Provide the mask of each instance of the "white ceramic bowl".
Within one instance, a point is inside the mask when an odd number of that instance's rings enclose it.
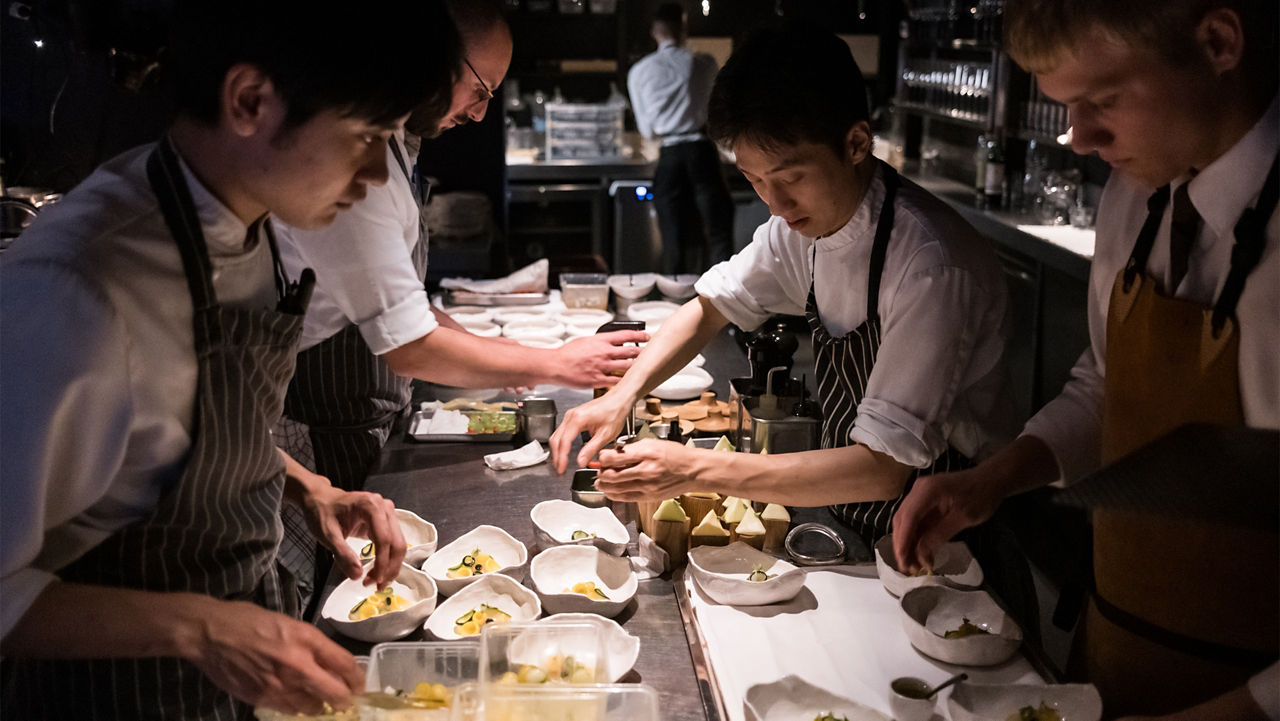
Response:
[[[680,308],[679,304],[667,301],[642,301],[631,304],[628,308],[627,314],[630,319],[644,321],[648,323],[660,323],[675,313]]]
[[[541,620],[537,623],[567,622],[572,623],[593,623],[600,629],[605,653],[605,673],[610,682],[617,682],[633,667],[638,657],[640,646],[640,639],[630,634],[614,620],[594,613],[560,613]]]
[[[576,612],[581,613],[596,613],[611,618],[621,612],[636,594],[638,582],[628,559],[612,555],[591,546],[566,546],[552,547],[535,556],[530,565],[530,578],[548,613]],[[610,600],[593,600],[579,594],[563,590],[584,581],[592,581]]]
[[[911,576],[900,572],[893,550],[891,534],[881,538],[875,545],[876,564],[879,576],[885,589],[893,596],[900,597],[909,590],[918,586],[940,584],[965,589],[973,589],[981,586],[984,576],[983,571],[964,542],[951,542],[940,547],[934,558],[933,575]]]
[[[459,320],[459,324],[466,330],[474,335],[482,337],[497,337],[501,335],[501,326],[489,321]]]
[[[596,334],[596,329],[585,326],[565,325],[565,340],[566,342],[580,338],[590,336]]]
[[[659,292],[666,298],[681,300],[685,300],[695,295],[694,285],[700,276],[695,274],[681,274],[673,276],[659,275],[656,280]]]
[[[820,715],[830,713],[838,718],[843,717],[850,721],[891,721],[888,717],[870,708],[814,685],[794,675],[788,675],[774,682],[753,685],[747,689],[744,699],[748,719],[756,721],[810,721]]]
[[[512,321],[545,320],[550,318],[550,314],[547,310],[516,306],[514,307],[497,307],[492,310],[490,320],[500,325],[504,325]]]
[[[1095,687],[1088,684],[1041,685],[1019,684],[977,684],[962,682],[955,686],[947,700],[947,705],[952,721],[986,721],[990,719],[1001,721],[1015,715],[1019,709],[1028,706],[1040,707],[1041,702],[1057,710],[1065,721],[1099,721],[1102,714],[1102,701]]]
[[[745,606],[764,605],[784,602],[796,596],[804,585],[805,575],[801,569],[739,541],[725,546],[699,546],[688,551],[689,566],[700,587],[712,600],[725,605]],[[765,581],[748,581],[747,576],[758,567],[773,577]]]
[[[536,620],[541,614],[541,605],[536,594],[510,577],[500,574],[489,574],[483,576],[441,603],[426,620],[424,628],[431,636],[441,640],[449,641],[463,639],[454,632],[456,620],[468,611],[473,610],[484,604],[500,609],[511,616],[510,622],[524,622]]]
[[[539,546],[544,549],[562,545],[594,546],[613,555],[619,556],[623,554],[629,541],[629,533],[609,508],[589,508],[578,503],[559,499],[540,502],[531,509],[530,515]],[[572,535],[577,529],[596,535],[590,538],[572,540]]]
[[[422,565],[422,570],[432,577],[441,593],[446,596],[453,595],[465,586],[478,580],[485,575],[454,579],[447,577],[448,568],[458,565],[464,556],[478,549],[492,556],[501,567],[497,573],[505,574],[520,582],[524,577],[529,556],[525,545],[500,528],[489,525],[481,525],[461,536],[432,554]]]
[[[698,366],[688,365],[670,377],[648,394],[664,400],[678,400],[698,397],[704,391],[712,386],[715,380],[706,370]]]
[[[533,335],[519,335],[514,338],[521,345],[528,347],[544,349],[556,349],[562,347],[566,341],[559,338],[551,336]]]
[[[457,306],[445,309],[445,313],[460,323],[469,322],[483,322],[491,319],[493,309],[480,306]]]
[[[560,322],[546,318],[540,319],[518,320],[510,320],[502,327],[502,336],[517,339],[531,336],[560,338],[564,335],[565,327]]]
[[[589,308],[568,308],[558,313],[558,320],[567,327],[576,327],[589,328],[593,334],[600,326],[613,320],[614,314],[604,310]]]
[[[363,585],[363,579],[346,579],[336,587],[322,607],[321,614],[341,633],[355,639],[372,643],[390,641],[404,637],[417,628],[436,606],[437,588],[432,579],[426,574],[412,566],[402,564],[399,575],[391,584],[394,593],[403,597],[411,603],[408,607],[360,621],[350,621],[347,614],[360,600],[373,594],[377,589]]]
[[[437,531],[434,525],[406,509],[396,508],[395,514],[400,523],[401,529],[407,548],[403,562],[412,566],[417,567],[436,550],[438,543]],[[371,542],[367,539],[352,536],[347,539],[347,543],[356,553],[362,563],[371,562],[374,556],[362,555],[362,550]]]
[[[622,274],[609,276],[607,281],[610,287],[617,296],[627,299],[642,298],[651,292],[657,280],[657,275],[652,273],[642,273],[638,274]]]
[[[927,585],[907,591],[901,599],[904,628],[910,642],[921,653],[943,662],[969,666],[985,666],[1001,663],[1011,657],[1019,648],[1023,635],[1021,629],[995,602],[984,590],[966,591],[939,585]],[[946,632],[957,629],[966,620],[989,633],[950,639],[943,638]]]

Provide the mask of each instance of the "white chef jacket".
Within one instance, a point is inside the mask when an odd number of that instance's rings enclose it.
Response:
[[[1008,441],[1016,430],[1003,355],[1006,333],[1007,285],[990,244],[940,200],[904,178],[896,196],[893,229],[884,264],[879,294],[882,340],[850,438],[912,467],[927,467],[951,445],[970,458],[983,458]],[[731,321],[745,330],[755,329],[773,313],[803,315],[812,278],[819,315],[830,334],[841,337],[865,322],[870,257],[878,216],[884,199],[883,168],[878,168],[862,203],[848,223],[832,235],[815,240],[790,229],[782,218],[772,217],[757,229],[751,244],[730,259],[709,269],[694,287]]]
[[[1147,214],[1146,202],[1155,189],[1144,187],[1120,173],[1112,173],[1099,204],[1095,252],[1089,282],[1088,311],[1091,343],[1079,359],[1064,390],[1029,421],[1022,432],[1042,439],[1055,454],[1060,472],[1059,484],[1074,482],[1100,467],[1101,428],[1105,369],[1107,311],[1116,274],[1125,266]],[[1229,270],[1235,224],[1246,207],[1254,205],[1277,152],[1280,116],[1276,99],[1263,116],[1235,145],[1188,181],[1187,176],[1175,182],[1173,189],[1187,181],[1189,197],[1205,222],[1191,250],[1187,271],[1174,296],[1210,306],[1218,299]],[[1239,333],[1239,382],[1245,422],[1250,427],[1275,429],[1280,425],[1280,214],[1276,212],[1267,223],[1264,253],[1247,280],[1236,310]],[[1161,223],[1145,270],[1167,287],[1170,280],[1170,202]]]
[[[335,335],[350,323],[357,324],[362,337],[373,353],[378,356],[423,337],[438,326],[421,279],[417,275],[411,256],[415,245],[428,239],[419,237],[419,206],[408,180],[388,147],[389,182],[381,186],[368,186],[366,198],[340,213],[332,224],[316,230],[302,230],[275,222],[282,263],[290,277],[296,277],[308,266],[316,273],[316,284],[305,319],[299,350],[306,350]],[[404,130],[395,135],[403,150]],[[413,158],[405,156],[406,166],[412,170]]]
[[[717,68],[715,58],[705,53],[694,53],[670,40],[660,42],[657,50],[638,61],[628,72],[627,86],[638,130],[645,137],[662,136],[664,146],[698,138],[707,121],[707,107]]]
[[[7,634],[59,570],[129,523],[139,520],[155,506],[162,490],[178,480],[192,440],[198,370],[194,349],[192,305],[178,247],[169,233],[144,171],[152,144],[131,150],[105,163],[57,204],[48,207],[0,259],[0,346],[5,354],[0,370],[0,485],[4,493],[0,511],[0,633]],[[277,302],[270,246],[256,226],[253,231],[203,187],[183,162],[183,169],[210,253],[215,291],[223,306],[272,309]]]

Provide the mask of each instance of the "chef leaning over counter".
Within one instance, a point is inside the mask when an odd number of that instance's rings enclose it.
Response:
[[[340,215],[334,224],[317,230],[280,226],[281,256],[287,271],[314,268],[317,284],[301,340],[297,371],[286,398],[285,414],[306,428],[317,471],[348,491],[361,487],[389,434],[392,423],[409,403],[411,378],[469,388],[532,387],[543,382],[585,388],[610,386],[638,351],[622,344],[645,341],[643,333],[623,332],[577,339],[556,350],[528,348],[510,341],[477,337],[431,306],[424,287],[429,247],[419,210],[411,171],[421,137],[435,137],[452,126],[483,119],[496,87],[502,82],[512,57],[512,37],[496,0],[448,0],[446,4],[456,21],[463,43],[464,63],[454,84],[450,106],[443,117],[427,104],[412,113],[403,132],[397,132],[386,151],[391,177],[386,185],[371,189],[367,197]]]
[[[311,280],[283,274],[268,213],[299,227],[320,227],[387,179],[386,142],[412,108],[433,95],[443,108],[460,60],[457,33],[440,2],[376,0],[357,14],[334,2],[181,2],[176,35],[178,114],[162,141],[132,150],[104,164],[33,225],[0,263],[0,285],[5,311],[0,346],[23,351],[6,355],[0,379],[3,509],[0,551],[3,579],[4,718],[245,719],[253,704],[316,712],[322,700],[344,708],[364,681],[354,658],[313,626],[296,620],[296,591],[276,566],[281,496],[308,509],[326,544],[349,557],[342,568],[357,579],[363,571],[341,536],[357,532],[392,550],[370,567],[367,580],[381,585],[396,575],[404,543],[389,500],[290,477],[270,437],[292,369]],[[421,43],[386,43],[387,17],[422,28]]]
[[[1010,56],[1035,74],[1041,90],[1069,107],[1075,152],[1096,152],[1114,167],[1099,208],[1088,305],[1091,340],[1062,393],[1030,420],[1019,439],[973,470],[921,479],[895,518],[896,557],[909,566],[926,563],[949,536],[990,516],[1005,497],[1055,482],[1073,482],[1188,423],[1275,430],[1280,426],[1280,240],[1276,16],[1275,0],[1211,2],[1157,0],[1123,3],[1010,0],[1005,13]],[[1109,713],[1169,714],[1174,719],[1280,719],[1280,543],[1274,530],[1122,509],[1093,509],[1093,589],[1075,659],[1101,693]],[[1209,476],[1188,480],[1202,494],[1220,493]]]
[[[600,398],[570,411],[551,442],[558,468],[566,466],[571,441],[584,429],[593,434],[576,459],[583,465],[617,434],[634,401],[689,362],[709,338],[731,321],[743,329],[754,329],[774,313],[804,314],[811,325],[823,417],[822,450],[780,455],[720,454],[656,440],[629,445],[623,454],[603,451],[598,486],[611,497],[630,500],[670,498],[686,491],[705,491],[801,506],[832,505],[836,515],[870,541],[886,533],[897,502],[918,472],[964,467],[1006,442],[1012,429],[1002,352],[1007,299],[1005,283],[992,248],[952,210],[872,156],[864,80],[845,43],[829,32],[801,25],[761,31],[739,45],[714,82],[709,113],[710,134],[735,153],[738,167],[769,206],[771,216],[744,251],[709,270],[696,284],[698,295],[667,320],[620,383]]]

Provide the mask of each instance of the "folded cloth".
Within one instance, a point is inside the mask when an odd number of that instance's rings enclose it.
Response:
[[[466,278],[445,278],[439,283],[442,288],[468,291],[478,293],[496,294],[511,293],[545,293],[548,289],[549,261],[544,258],[528,265],[503,278],[487,280],[474,280]]]
[[[636,546],[629,556],[631,567],[638,579],[654,578],[660,576],[666,569],[669,557],[666,551],[657,544],[647,534],[640,532]]]
[[[492,454],[484,456],[484,461],[489,468],[496,470],[508,470],[522,468],[539,464],[545,462],[549,456],[549,450],[543,449],[539,442],[535,440],[526,445],[514,450]]]

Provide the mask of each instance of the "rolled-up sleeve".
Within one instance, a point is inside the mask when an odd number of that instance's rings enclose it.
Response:
[[[926,467],[947,450],[948,429],[944,427],[958,394],[973,381],[999,368],[999,354],[980,342],[998,332],[1003,309],[1002,296],[987,291],[964,268],[938,265],[917,273],[906,275],[893,297],[893,306],[884,310],[881,342],[851,434],[852,440],[915,468]]]
[[[128,347],[122,325],[106,299],[72,269],[42,261],[0,265],[0,303],[5,309],[4,323],[0,323],[0,347],[7,349],[0,378],[0,438],[4,438],[4,451],[0,456],[0,585],[0,633],[7,636],[55,574],[33,566],[43,549],[47,531],[74,519],[104,494],[122,464],[131,424],[132,410]]]

